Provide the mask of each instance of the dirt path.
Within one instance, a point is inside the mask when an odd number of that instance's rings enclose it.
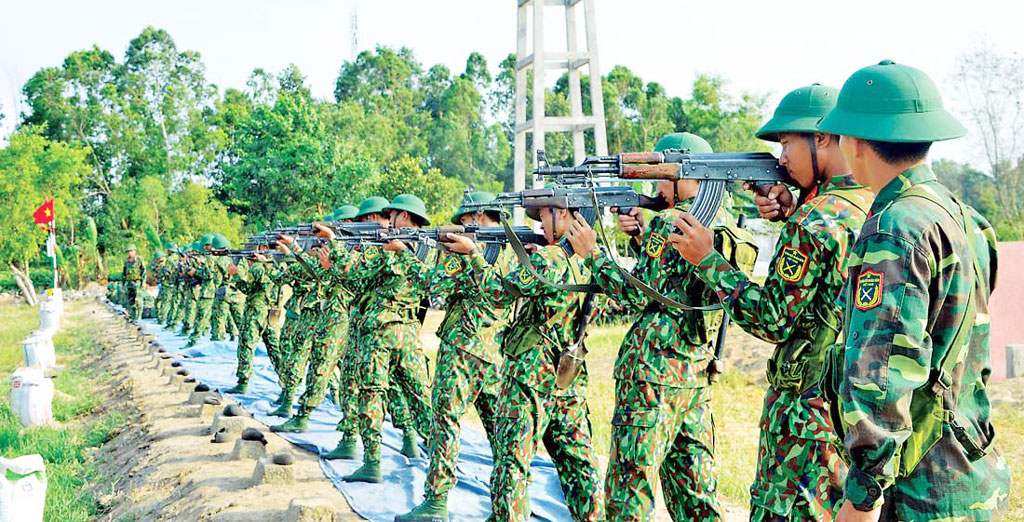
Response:
[[[104,480],[96,492],[104,512],[103,520],[161,521],[182,520],[235,522],[252,521],[284,521],[292,499],[299,497],[320,497],[336,511],[335,521],[355,521],[363,519],[352,512],[342,495],[323,475],[317,457],[268,432],[267,428],[251,418],[244,418],[245,426],[257,428],[266,434],[268,456],[286,450],[294,455],[294,483],[290,485],[252,485],[256,460],[230,460],[234,439],[227,443],[212,443],[208,431],[213,417],[194,417],[199,407],[187,404],[189,394],[170,384],[147,351],[143,351],[139,343],[125,343],[118,325],[121,321],[99,303],[89,303],[97,318],[96,338],[107,347],[106,356],[96,364],[113,376],[104,407],[122,409],[130,413],[130,423],[94,455]]]

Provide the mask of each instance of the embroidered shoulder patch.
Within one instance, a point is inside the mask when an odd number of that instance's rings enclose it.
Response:
[[[647,255],[653,258],[659,258],[663,254],[667,241],[665,237],[658,233],[652,233],[647,240],[645,247],[645,251]]]
[[[855,292],[854,304],[857,309],[865,311],[875,308],[881,303],[881,299],[883,288],[884,274],[874,271],[865,271],[858,276]]]
[[[808,266],[809,260],[807,255],[794,247],[786,245],[782,250],[776,270],[782,279],[788,282],[797,282],[805,275]]]
[[[527,285],[531,283],[535,279],[533,275],[529,271],[525,269],[520,269],[518,276],[518,282],[522,285]]]
[[[363,252],[363,256],[368,260],[372,260],[380,255],[380,249],[377,245],[372,245],[365,248]]]
[[[449,256],[444,265],[444,269],[446,274],[450,276],[462,271],[463,265],[459,257],[453,256]]]

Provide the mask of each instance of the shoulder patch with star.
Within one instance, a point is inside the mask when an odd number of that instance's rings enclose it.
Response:
[[[447,260],[445,261],[444,266],[445,273],[450,276],[459,273],[463,268],[463,264],[459,257],[453,256],[449,256]]]

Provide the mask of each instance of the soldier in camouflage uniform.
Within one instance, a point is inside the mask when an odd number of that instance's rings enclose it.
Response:
[[[188,273],[191,269],[193,254],[193,245],[189,244],[181,249],[182,254],[175,272],[176,298],[169,315],[167,328],[172,329],[179,325],[183,325],[186,318],[187,305],[192,292],[191,283],[192,278]]]
[[[855,72],[842,87],[836,107],[819,123],[820,132],[841,135],[840,148],[856,179],[876,193],[870,214],[851,253],[845,327],[845,348],[842,352],[841,409],[846,434],[844,444],[851,461],[838,521],[885,520],[934,521],[999,519],[1008,507],[1010,470],[993,443],[994,434],[986,388],[990,374],[988,298],[996,279],[996,239],[990,223],[938,183],[926,159],[932,142],[964,136],[966,130],[944,109],[937,87],[922,71],[887,60]]]
[[[656,483],[660,477],[669,514],[673,520],[719,521],[723,514],[717,498],[717,476],[714,464],[714,433],[710,383],[715,344],[722,319],[722,311],[693,312],[656,299],[629,280],[607,251],[596,248],[595,232],[580,219],[570,229],[569,238],[592,272],[596,283],[628,310],[639,316],[624,338],[615,364],[616,396],[606,488],[606,520],[613,521],[653,520]],[[659,294],[686,305],[699,306],[717,302],[717,295],[695,276],[693,267],[685,263],[669,244],[673,220],[688,209],[698,191],[698,181],[658,182],[658,196],[672,207],[656,215],[646,227],[639,208],[619,217],[619,229],[632,236],[629,246],[637,262],[632,274]],[[715,219],[712,248],[750,274],[758,251],[750,234],[736,226],[737,220],[726,200]],[[674,133],[660,139],[654,150],[685,149],[697,154],[713,152],[704,139],[689,133]]]
[[[324,296],[324,285],[317,279],[312,276],[298,263],[293,260],[285,265],[281,275],[282,281],[291,287],[293,293],[287,305],[285,322],[281,332],[281,364],[275,367],[281,388],[281,393],[276,403],[279,407],[267,414],[274,416],[291,417],[295,392],[304,375],[309,355],[311,337],[316,326],[316,313],[320,301]],[[279,242],[279,248],[289,256],[289,249]]]
[[[336,428],[343,435],[336,448],[324,455],[325,459],[355,459],[357,455],[357,446],[359,407],[359,365],[368,337],[361,327],[364,322],[361,318],[371,312],[372,293],[360,292],[355,295],[350,308],[349,324],[350,328],[346,343],[339,358],[338,367],[339,380],[336,402],[342,411],[342,416]],[[383,197],[368,197],[354,210],[343,207],[336,211],[336,218],[345,220],[349,216],[357,222],[374,222],[385,228],[389,226],[389,220],[382,210],[391,203]],[[408,419],[408,413],[397,386],[393,386],[388,389],[389,409],[392,413],[393,425],[397,419]],[[335,276],[333,267],[348,258],[348,254],[332,250],[332,255],[326,263],[333,281]],[[342,268],[338,273],[344,280],[337,283],[347,282],[351,271],[359,266],[357,261]],[[410,448],[403,447],[403,455],[419,454],[413,438]],[[334,234],[324,234],[325,238]],[[336,250],[341,245],[333,245]]]
[[[221,251],[216,264],[220,285],[216,291],[211,322],[211,340],[223,340],[226,333],[230,333],[232,340],[237,339],[239,325],[241,321],[246,295],[235,288],[233,284],[233,279],[229,273],[233,264],[232,259]],[[222,234],[216,234],[213,245],[215,250],[222,251],[230,247],[230,242]]]
[[[396,517],[396,522],[429,522],[435,520],[448,520],[447,495],[456,482],[455,472],[459,454],[460,434],[460,419],[470,405],[475,405],[491,445],[495,447],[494,428],[500,381],[501,355],[497,339],[508,318],[509,308],[495,308],[481,295],[464,264],[464,256],[445,253],[436,264],[410,273],[414,283],[433,296],[443,298],[446,305],[446,314],[437,331],[441,343],[438,353],[431,398],[434,414],[433,430],[430,441],[430,463],[426,477],[424,502],[407,514]],[[456,225],[500,226],[500,206],[473,212],[460,207],[451,220]],[[494,264],[502,275],[509,272],[511,249],[506,249]],[[496,197],[488,192],[475,192],[467,197],[470,203],[489,203]],[[417,257],[406,250],[402,255],[411,263],[417,263]]]
[[[210,321],[216,290],[220,285],[220,275],[221,271],[218,265],[227,260],[223,256],[201,255],[196,258],[197,263],[193,275],[200,283],[195,309],[194,322],[190,323],[192,329],[186,347],[191,347],[195,345],[201,335],[209,331]],[[207,234],[201,244],[202,251],[210,252],[214,249],[213,245],[215,238],[215,234]]]
[[[399,388],[411,416],[411,426],[404,426],[408,421],[401,419],[395,422],[396,427],[405,427],[404,445],[415,449],[415,432],[430,436],[431,416],[426,359],[418,340],[420,322],[417,316],[422,296],[407,278],[407,272],[417,268],[393,252],[373,245],[362,250],[358,263],[347,270],[333,270],[335,279],[348,280],[350,285],[370,295],[371,302],[357,327],[365,340],[358,374],[360,383],[359,400],[362,404],[359,426],[364,448],[364,465],[343,480],[376,483],[382,480],[380,469],[380,446],[386,394],[391,389]],[[396,227],[419,227],[430,224],[424,203],[413,194],[401,194],[382,210],[390,214],[391,224]],[[393,422],[399,410],[392,408]]]
[[[283,424],[270,427],[274,432],[303,432],[307,430],[309,416],[324,398],[330,372],[336,367],[341,348],[345,345],[349,328],[349,307],[353,292],[352,288],[344,284],[324,285],[322,297],[314,308],[308,311],[312,328],[304,393],[300,398],[297,414]],[[290,238],[282,238],[282,243],[288,245],[292,255],[303,258],[304,268],[314,273],[308,275],[320,281],[329,281],[331,264],[352,265],[358,256],[349,252],[338,242],[313,248],[309,256]],[[331,230],[317,223],[318,234],[328,235]]]
[[[837,339],[841,329],[841,310],[837,302],[846,281],[848,255],[867,215],[874,194],[853,180],[839,150],[838,137],[816,132],[817,121],[834,106],[838,90],[816,84],[794,90],[784,97],[772,118],[758,132],[757,137],[782,143],[779,163],[788,169],[793,182],[803,193],[797,202],[783,185],[774,185],[769,193],[755,197],[764,218],[785,221],[767,277],[761,286],[733,267],[726,259],[695,242],[692,249],[684,250],[684,257],[697,266],[699,276],[716,291],[734,321],[751,335],[777,345],[766,369],[769,383],[761,416],[757,472],[751,490],[751,521],[817,520],[831,522],[841,503],[845,468],[838,449],[841,445],[829,414],[829,403],[818,385],[824,350]]]
[[[496,306],[510,308],[520,299],[521,306],[502,335],[501,350],[505,358],[498,404],[493,449],[496,455],[491,480],[492,513],[488,520],[496,522],[524,521],[530,518],[527,488],[530,481],[530,465],[542,442],[555,465],[570,514],[577,521],[602,521],[603,506],[597,462],[593,448],[588,406],[586,400],[588,378],[585,362],[576,378],[565,390],[556,386],[556,363],[563,350],[575,342],[575,327],[583,311],[584,294],[545,285],[524,266],[506,276],[496,267],[489,267],[470,239],[455,235],[450,247],[453,251],[470,254],[464,269],[469,270],[481,293]],[[564,236],[574,219],[569,209],[527,209],[530,217],[541,222],[549,245],[538,249],[530,258],[538,273],[547,280],[560,284],[586,284],[591,276],[578,256],[567,257],[565,251],[555,243]]]
[[[142,294],[146,271],[146,267],[141,257],[137,256],[136,252],[136,248],[134,244],[129,244],[125,250],[127,257],[124,263],[122,274],[122,281],[124,286],[125,306],[132,320],[137,320],[141,319],[142,311]]]
[[[164,246],[167,253],[166,261],[162,264],[160,273],[158,274],[160,283],[160,291],[157,302],[157,321],[162,324],[167,324],[174,303],[177,298],[176,271],[180,258],[178,251],[177,246],[165,240]]]
[[[279,287],[276,283],[278,274],[270,260],[261,254],[252,258],[243,260],[229,268],[229,274],[235,287],[246,295],[244,309],[239,327],[239,339],[237,353],[236,385],[225,393],[239,394],[246,393],[252,373],[252,359],[257,343],[262,339],[274,367],[280,367],[279,340],[269,326],[269,311]]]

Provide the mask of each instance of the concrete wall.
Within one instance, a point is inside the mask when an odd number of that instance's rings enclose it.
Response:
[[[1006,378],[1006,346],[1010,344],[1024,344],[1024,241],[1016,242],[999,242],[998,247],[998,268],[996,288],[991,297],[989,307],[991,322],[991,336],[990,347],[993,370],[993,380],[1001,380]]]

